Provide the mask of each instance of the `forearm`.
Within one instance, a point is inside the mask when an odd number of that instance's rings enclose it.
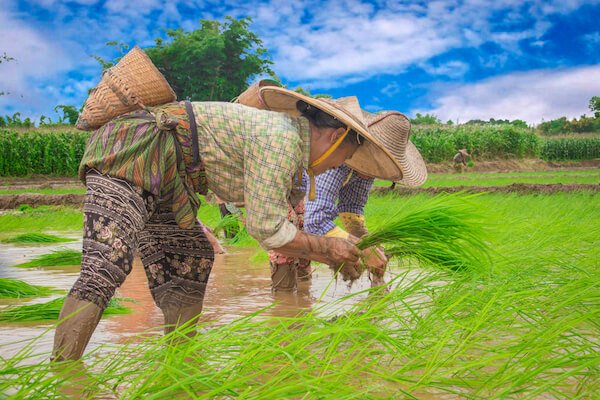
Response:
[[[293,240],[274,250],[286,256],[304,258],[332,265],[336,265],[347,261],[352,262],[356,262],[358,255],[358,251],[353,244],[348,241],[343,239],[312,235],[298,230]]]

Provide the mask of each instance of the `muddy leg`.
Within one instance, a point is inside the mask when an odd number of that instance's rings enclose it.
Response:
[[[165,335],[170,333],[178,327],[192,320],[191,324],[196,324],[203,307],[202,303],[197,304],[184,307],[176,305],[170,305],[161,309],[163,313],[165,325],[164,330]],[[186,330],[186,334],[191,337],[195,335],[196,331],[194,330]]]
[[[293,261],[288,263],[279,263],[271,261],[270,264],[271,268],[272,290],[275,291],[293,291],[297,289],[298,269],[297,263]]]
[[[300,258],[298,261],[297,277],[299,281],[310,281],[312,277],[313,270],[311,267],[311,260],[307,259]]]
[[[62,322],[57,327],[54,339],[54,346],[52,354],[52,359],[57,361],[74,360],[80,359],[104,311],[94,303],[68,296],[65,301],[59,317]]]
[[[61,319],[68,318],[60,323],[56,329],[52,359],[57,360],[73,360],[81,357],[100,318],[109,301],[130,272],[137,243],[136,238],[137,232],[144,224],[148,214],[147,205],[152,202],[152,197],[125,181],[91,171],[86,175],[87,192],[84,201],[83,243],[81,271],[66,300],[60,314]]]

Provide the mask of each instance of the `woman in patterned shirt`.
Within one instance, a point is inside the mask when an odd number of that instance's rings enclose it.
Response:
[[[400,167],[386,149],[367,131],[357,99],[352,97],[335,100],[315,99],[278,87],[264,87],[259,94],[268,108],[277,112],[260,110],[238,104],[215,102],[182,102],[153,107],[119,116],[92,133],[80,166],[80,176],[88,188],[84,202],[83,256],[80,275],[65,301],[55,335],[53,358],[59,360],[80,358],[107,304],[131,270],[134,253],[139,252],[147,275],[152,296],[164,315],[166,332],[189,320],[197,320],[214,258],[214,252],[196,216],[199,205],[197,193],[206,193],[208,188],[225,201],[244,203],[246,208],[246,228],[263,248],[294,257],[302,257],[326,263],[339,270],[346,280],[360,276],[359,250],[347,239],[314,236],[301,231],[287,220],[288,199],[292,193],[292,179],[306,170],[311,179],[310,196],[315,194],[314,177],[353,158],[363,165],[367,159],[376,175],[385,178],[402,176]],[[310,114],[312,118],[300,117],[299,106]]]

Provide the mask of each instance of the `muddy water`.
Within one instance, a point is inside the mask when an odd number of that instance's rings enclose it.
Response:
[[[345,283],[332,281],[332,273],[326,266],[316,265],[311,282],[301,282],[297,293],[271,293],[269,264],[251,264],[249,260],[256,249],[229,248],[227,254],[217,256],[209,282],[204,303],[203,320],[223,324],[250,313],[271,306],[264,315],[292,316],[305,312],[349,294],[369,287],[370,283],[366,275],[349,289]],[[132,299],[127,305],[133,311],[130,315],[113,316],[102,319],[90,342],[89,349],[108,342],[118,343],[136,334],[146,332],[160,334],[163,321],[162,313],[154,304],[148,290],[146,276],[140,261],[136,259],[132,272],[118,291],[116,296]],[[80,241],[56,246],[9,246],[0,244],[0,276],[20,279],[32,284],[49,286],[67,291],[78,277],[79,266],[36,269],[22,269],[9,266],[26,261],[57,248],[81,249]],[[24,343],[36,338],[35,353],[47,354],[51,351],[53,335],[52,323],[0,324],[0,356],[5,357],[13,355],[22,348]],[[57,296],[27,300],[2,300],[0,308],[12,304],[29,304],[47,301]],[[349,304],[341,304],[340,312]]]

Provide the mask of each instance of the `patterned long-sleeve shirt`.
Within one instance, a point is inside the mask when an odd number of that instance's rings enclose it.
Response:
[[[315,177],[316,183],[316,200],[305,202],[304,230],[309,233],[320,235],[324,235],[336,227],[334,221],[339,214],[344,212],[364,215],[364,207],[368,199],[369,192],[374,182],[374,178],[364,178],[353,172],[353,170],[346,165],[342,165],[341,167],[333,169]]]
[[[246,203],[246,229],[266,249],[281,247],[293,239],[297,230],[287,219],[288,198],[292,189],[292,180],[299,172],[308,167],[310,151],[310,131],[308,121],[301,117],[292,117],[282,113],[260,110],[232,103],[210,102],[194,102],[192,105],[198,130],[198,150],[204,166],[208,188],[225,201]],[[180,226],[188,226],[191,218],[195,218],[197,203],[193,190],[186,167],[176,156],[179,149],[176,144],[189,142],[189,137],[183,137],[189,126],[183,117],[185,129],[179,129],[172,135],[167,132],[159,132],[153,122],[140,112],[140,118],[119,118],[94,132],[88,143],[80,168],[80,175],[84,181],[86,168],[95,168],[104,173],[127,180],[157,195],[172,197],[177,220]]]
[[[287,220],[288,206],[288,198],[292,189],[292,182],[299,172],[308,167],[310,151],[310,131],[308,121],[304,118],[291,117],[286,114],[255,109],[236,104],[211,102],[205,103],[198,102],[193,105],[199,129],[200,154],[205,166],[209,188],[224,201],[233,202],[244,202],[246,210],[246,229],[266,249],[278,248],[292,240],[298,230]]]

